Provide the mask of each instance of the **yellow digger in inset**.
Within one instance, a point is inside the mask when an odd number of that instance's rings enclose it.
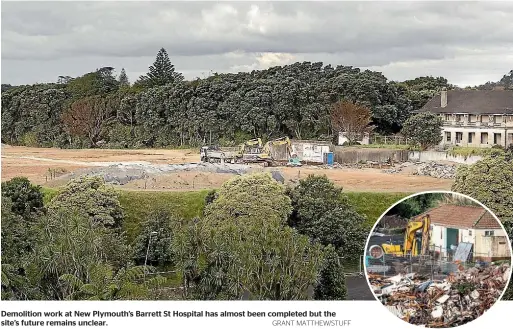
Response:
[[[426,255],[428,251],[430,239],[430,226],[431,222],[430,217],[427,213],[421,218],[408,222],[405,233],[403,245],[385,244],[381,245],[385,254],[389,254],[400,257],[408,255],[416,256],[421,255]],[[416,233],[420,230],[422,230],[422,238],[420,244],[420,252]]]

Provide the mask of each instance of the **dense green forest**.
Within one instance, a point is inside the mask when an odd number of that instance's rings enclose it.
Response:
[[[412,111],[420,108],[443,87],[453,88],[445,78],[422,77],[402,82],[389,81],[382,73],[345,66],[334,67],[320,63],[303,62],[256,71],[233,74],[214,74],[207,78],[187,81],[176,71],[165,50],[161,49],[148,73],[131,84],[123,68],[116,77],[114,67],[104,67],[79,77],[60,76],[56,83],[19,86],[2,85],[2,143],[17,145],[70,148],[97,147],[126,148],[195,146],[210,142],[228,146],[256,137],[266,139],[285,136],[300,139],[330,139],[334,136],[330,118],[332,104],[342,99],[370,108],[372,115],[372,123],[378,133],[389,134],[400,132],[403,122],[411,116]]]

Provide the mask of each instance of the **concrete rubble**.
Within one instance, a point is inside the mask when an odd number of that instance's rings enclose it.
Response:
[[[448,165],[435,162],[428,162],[420,164],[417,168],[417,171],[412,174],[416,175],[429,176],[437,178],[446,179],[454,179],[456,172],[456,165]]]
[[[247,173],[252,169],[250,166],[241,164],[228,164],[206,163],[174,164],[163,165],[130,163],[130,164],[121,163],[119,164],[113,164],[107,167],[99,167],[80,169],[63,177],[70,179],[81,176],[103,176],[106,182],[117,185],[124,185],[131,181],[135,180],[148,178],[149,176],[169,173],[193,171],[196,172],[224,173],[241,175]]]
[[[341,163],[335,162],[331,165],[324,164],[312,166],[312,167],[320,169],[342,169],[346,168],[353,169],[376,168],[381,168],[390,166],[392,165],[388,162],[364,161],[366,162],[350,163]],[[302,166],[305,167],[309,167],[311,166],[305,165]]]
[[[456,165],[444,164],[433,161],[429,162],[408,162],[410,161],[398,164],[391,168],[383,169],[381,172],[391,174],[397,174],[405,172],[405,169],[412,168],[411,174],[416,175],[426,176],[430,176],[435,178],[448,179],[452,179],[455,177],[456,169]]]
[[[510,264],[492,265],[486,267],[474,267],[452,273],[443,280],[431,280],[415,273],[404,275],[400,274],[395,276],[386,278],[376,274],[368,274],[369,281],[376,296],[390,311],[409,323],[432,328],[444,328],[458,326],[476,319],[492,306],[499,298],[505,288],[510,275]]]

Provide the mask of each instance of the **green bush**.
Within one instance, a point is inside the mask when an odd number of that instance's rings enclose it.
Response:
[[[12,202],[12,211],[16,214],[22,216],[27,219],[33,214],[38,212],[44,210],[43,198],[43,194],[41,190],[41,186],[32,185],[28,178],[24,177],[16,177],[1,184],[2,190],[2,196],[9,198]]]
[[[319,281],[315,288],[314,294],[315,300],[345,300],[347,292],[345,281],[344,271],[339,259],[339,257],[334,247],[330,245],[324,249],[324,260],[319,277]]]
[[[348,259],[357,259],[362,253],[364,244],[368,234],[365,224],[366,218],[355,211],[343,194],[341,188],[337,187],[325,176],[309,175],[306,179],[302,179],[296,187],[288,191],[294,209],[288,220],[288,224],[299,232],[324,245],[333,245],[341,257]]]
[[[99,223],[107,227],[113,228],[117,228],[122,225],[123,213],[121,206],[118,199],[118,193],[112,186],[106,185],[104,179],[98,176],[91,177],[82,177],[69,181],[65,187],[59,191],[59,192],[51,201],[48,208],[50,209],[67,208],[74,209],[80,213],[91,218],[94,223]]]
[[[26,132],[21,138],[21,143],[23,146],[32,147],[38,147],[39,145],[38,138],[37,140],[37,135],[33,132]]]
[[[108,138],[108,142],[107,146],[114,148],[133,148],[134,144],[133,132],[131,127],[117,123],[109,128],[107,134]]]
[[[173,264],[174,258],[172,247],[172,241],[173,233],[171,228],[173,223],[172,216],[168,210],[164,209],[158,209],[151,212],[144,223],[142,224],[142,228],[134,243],[134,259],[137,265],[168,266]]]

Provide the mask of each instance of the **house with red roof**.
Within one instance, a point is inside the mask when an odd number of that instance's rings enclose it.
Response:
[[[429,213],[431,220],[431,225],[430,229],[431,233],[430,249],[443,255],[449,254],[462,242],[472,243],[472,252],[475,260],[479,259],[485,261],[490,261],[511,258],[507,235],[498,220],[488,211],[482,207],[474,206],[450,204],[443,204],[426,212],[416,217],[418,218]]]

